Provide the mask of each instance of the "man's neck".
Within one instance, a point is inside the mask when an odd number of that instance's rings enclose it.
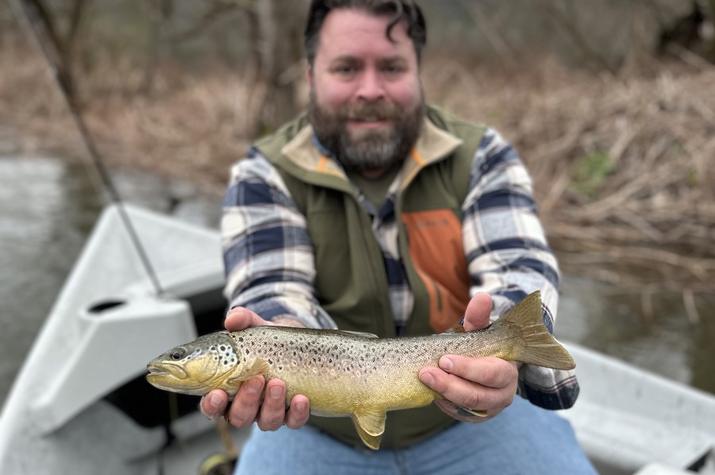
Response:
[[[358,175],[363,178],[367,180],[377,180],[390,175],[394,176],[397,172],[403,165],[404,160],[389,167],[367,168],[366,169],[354,170],[352,172],[353,175]]]
[[[373,180],[378,179],[383,176],[387,173],[388,169],[382,168],[372,169],[362,170],[357,173],[364,178],[369,180]]]
[[[352,183],[363,192],[365,196],[373,205],[377,210],[381,207],[395,178],[399,172],[400,168],[396,167],[373,169],[348,172],[348,176]]]

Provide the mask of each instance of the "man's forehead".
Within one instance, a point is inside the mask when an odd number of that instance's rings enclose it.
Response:
[[[411,41],[407,34],[407,28],[405,22],[399,22],[390,29],[390,38],[387,37],[387,29],[393,19],[388,15],[376,15],[360,9],[346,8],[332,10],[326,18],[320,32],[320,46],[318,50],[318,56],[321,50],[332,57],[341,56],[349,56],[356,57],[368,53],[377,54],[384,56],[402,57],[410,52],[414,53],[414,49]]]

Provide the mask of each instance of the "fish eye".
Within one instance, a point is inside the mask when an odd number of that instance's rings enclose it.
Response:
[[[170,356],[172,360],[179,360],[185,357],[187,352],[186,353],[186,349],[182,348],[176,348],[170,352]]]

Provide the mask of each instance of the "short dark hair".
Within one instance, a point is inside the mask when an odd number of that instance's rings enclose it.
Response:
[[[391,34],[394,26],[405,20],[407,27],[407,33],[412,42],[419,62],[427,39],[426,24],[421,8],[412,0],[312,0],[310,6],[304,34],[304,47],[308,63],[313,66],[319,44],[319,34],[325,19],[330,12],[335,9],[352,8],[364,10],[375,15],[390,15],[391,19],[384,33],[389,40],[393,41]]]

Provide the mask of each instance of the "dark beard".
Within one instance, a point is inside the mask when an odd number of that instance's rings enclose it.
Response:
[[[408,155],[415,144],[420,134],[424,116],[424,103],[422,99],[413,110],[403,110],[392,104],[383,101],[358,105],[345,105],[336,112],[327,111],[318,105],[314,91],[310,91],[309,118],[319,142],[333,153],[346,170],[359,172],[369,170],[387,170],[400,165]],[[367,130],[357,138],[352,138],[346,126],[349,119],[376,120],[388,120],[393,126],[387,130]]]

